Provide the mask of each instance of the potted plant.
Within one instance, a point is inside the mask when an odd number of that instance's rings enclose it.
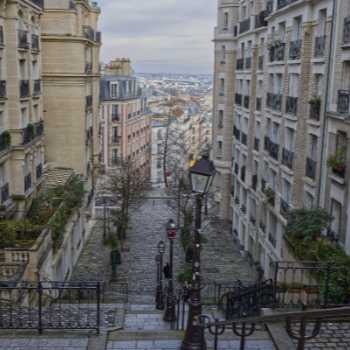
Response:
[[[346,153],[345,146],[341,148],[337,149],[335,153],[331,156],[328,158],[327,165],[331,168],[332,168],[335,173],[343,175],[345,171],[346,163]]]
[[[6,147],[10,146],[11,142],[11,135],[8,131],[4,131],[2,135],[3,137],[4,143]]]
[[[270,186],[267,186],[264,190],[264,195],[265,193],[267,203],[272,204],[270,205],[274,205],[275,196],[275,192],[273,190]]]

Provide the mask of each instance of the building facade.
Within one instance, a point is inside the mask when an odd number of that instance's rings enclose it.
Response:
[[[219,170],[218,182],[220,189],[221,216],[233,222],[233,233],[249,256],[269,274],[271,263],[287,256],[288,247],[284,235],[288,211],[292,208],[310,208],[322,205],[322,172],[325,167],[325,117],[329,54],[332,26],[333,1],[323,0],[317,2],[276,0],[234,1],[220,0],[218,10],[218,24],[215,30],[215,79],[214,92],[213,155],[216,165]]]
[[[47,162],[56,166],[73,168],[77,173],[84,175],[91,185],[94,180],[94,174],[99,165],[99,158],[100,154],[98,136],[99,116],[100,76],[99,54],[101,43],[101,33],[97,31],[97,26],[100,10],[95,3],[85,0],[59,0],[55,1],[46,1],[42,22],[43,77],[44,93],[44,107],[46,122],[46,150]]]
[[[147,101],[137,84],[137,79],[132,75],[120,75],[114,74],[113,67],[116,66],[116,73],[125,72],[129,73],[132,72],[132,67],[120,69],[121,60],[114,60],[108,66],[108,71],[110,75],[104,75],[101,82],[101,124],[102,146],[102,160],[105,170],[109,170],[120,166],[122,161],[130,161],[148,178],[150,177],[151,141],[151,115],[147,107]],[[123,65],[130,66],[130,61],[123,60]]]

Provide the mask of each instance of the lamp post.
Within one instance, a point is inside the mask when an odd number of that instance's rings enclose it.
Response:
[[[167,236],[169,240],[170,246],[169,265],[170,263],[169,273],[170,275],[168,281],[168,289],[167,298],[166,309],[163,320],[169,322],[174,322],[176,318],[175,311],[174,295],[173,284],[173,244],[174,240],[176,237],[176,225],[174,221],[175,220],[169,219],[166,230],[167,230]]]
[[[165,245],[163,241],[158,242],[158,253],[157,258],[156,258],[158,271],[157,272],[157,280],[156,301],[156,309],[161,310],[165,309],[164,308],[163,293],[162,279],[163,261],[163,256],[165,252]]]
[[[206,344],[203,330],[200,324],[200,317],[202,313],[201,294],[200,258],[201,241],[200,234],[201,223],[202,203],[203,199],[207,194],[215,175],[215,168],[213,164],[209,159],[208,156],[203,156],[200,160],[196,162],[192,168],[190,168],[190,180],[192,191],[195,197],[195,229],[193,243],[192,281],[190,295],[188,321],[184,339],[182,343],[181,350],[206,350]]]

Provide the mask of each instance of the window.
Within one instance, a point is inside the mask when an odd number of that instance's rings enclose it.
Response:
[[[303,204],[305,209],[312,209],[314,205],[314,199],[313,195],[308,192],[304,192]]]
[[[346,150],[347,146],[347,135],[346,133],[342,131],[338,131],[336,137],[336,149],[339,150]]]
[[[319,12],[319,17],[318,34],[320,36],[325,36],[326,34],[326,27],[327,13],[327,9],[321,9]]]
[[[118,97],[118,82],[111,82],[110,85],[110,95],[113,99],[114,98]]]
[[[158,130],[157,133],[157,140],[163,140],[163,137],[162,130]]]
[[[117,120],[119,117],[119,105],[112,105],[112,118],[113,120]]]
[[[118,141],[118,127],[113,127],[112,130],[112,141],[113,143],[117,143]]]
[[[225,86],[225,82],[224,78],[220,78],[220,94],[222,95],[224,94]]]
[[[0,187],[1,187],[6,184],[6,175],[5,166],[6,165],[2,164],[0,166]]]
[[[221,48],[221,61],[224,62],[225,62],[226,56],[226,48],[224,44]]]
[[[162,167],[162,160],[161,159],[157,159],[157,169],[163,168]]]
[[[309,137],[309,156],[312,160],[316,161],[317,159],[317,147],[318,139],[316,135],[314,135],[310,134]]]
[[[294,18],[293,22],[292,35],[292,41],[301,40],[302,36],[302,17],[300,16],[295,18]]]
[[[337,237],[339,237],[341,242],[345,244],[345,238],[343,234],[341,234],[341,230],[342,210],[342,204],[337,201],[333,199],[331,201],[331,215],[333,219],[331,223],[331,229]]]
[[[222,153],[223,146],[223,142],[222,141],[218,141],[217,144],[219,154],[220,153]]]
[[[284,43],[285,42],[286,32],[286,23],[284,22],[280,23],[279,22],[278,29],[279,39],[281,43]]]
[[[283,94],[283,75],[281,74],[276,74],[276,88],[275,93],[281,95]]]
[[[112,149],[112,162],[114,165],[118,163],[118,149]]]
[[[28,123],[28,119],[27,108],[21,108],[21,127],[24,128],[26,127]]]
[[[26,78],[26,60],[22,59],[19,62],[19,68],[20,78],[21,80],[25,80]]]
[[[289,79],[288,83],[289,83],[288,91],[288,95],[291,97],[298,97],[299,93],[299,74],[297,74],[291,73],[293,74],[289,74]]]
[[[317,96],[322,96],[323,94],[324,82],[324,78],[323,74],[315,74],[315,78],[314,76],[315,82],[315,88],[314,95]]]
[[[223,28],[226,29],[228,28],[229,19],[229,15],[228,12],[226,12],[224,13]]]
[[[290,204],[292,200],[292,193],[291,189],[292,187],[289,181],[285,179],[283,179],[283,198],[285,202],[290,205]]]
[[[279,135],[279,124],[275,122],[273,122],[272,125],[271,142],[272,140],[274,143],[278,143],[279,139],[278,141]]]
[[[224,114],[223,110],[219,110],[218,117],[218,128],[223,128],[223,122]]]
[[[269,239],[270,243],[275,247],[276,247],[277,227],[277,220],[275,216],[271,212],[270,214],[270,224]]]
[[[0,132],[2,133],[5,129],[4,113],[3,111],[0,111]]]
[[[272,190],[275,191],[276,191],[276,179],[277,175],[275,171],[271,169],[269,169],[269,182]]]
[[[34,121],[38,121],[40,120],[39,113],[39,109],[38,105],[34,105],[33,108],[33,119]]]
[[[295,130],[287,127],[285,130],[285,148],[290,151],[293,151],[295,146]]]
[[[33,79],[39,79],[39,72],[38,63],[36,60],[32,62],[32,75]]]

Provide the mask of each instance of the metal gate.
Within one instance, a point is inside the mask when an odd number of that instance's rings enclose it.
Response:
[[[0,282],[0,329],[29,329],[36,330],[41,334],[44,330],[57,329],[84,330],[95,330],[99,334],[100,324],[100,308],[101,288],[99,283],[91,282],[48,282],[23,282],[19,283],[9,282]]]

